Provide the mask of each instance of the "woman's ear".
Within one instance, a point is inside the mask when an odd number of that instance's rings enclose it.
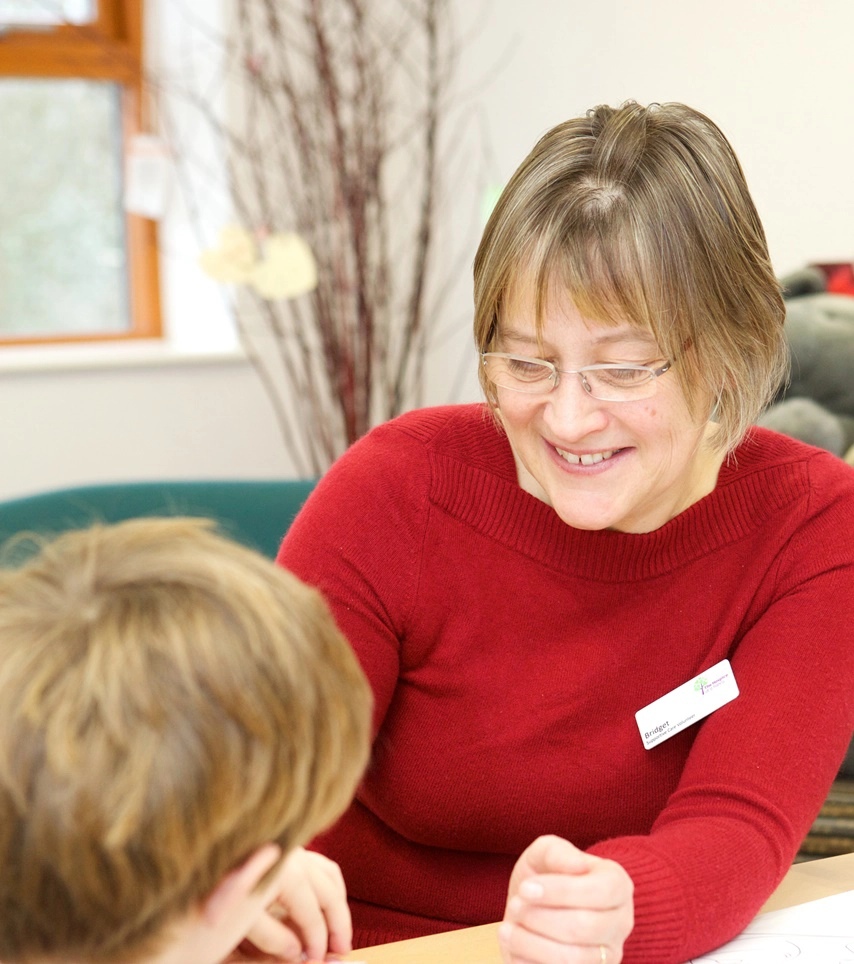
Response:
[[[259,883],[282,856],[282,849],[274,843],[267,843],[258,848],[239,866],[226,875],[204,902],[202,912],[205,921],[211,926],[216,926],[239,904],[254,893]]]

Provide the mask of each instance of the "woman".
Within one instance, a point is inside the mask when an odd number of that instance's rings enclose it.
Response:
[[[678,963],[721,944],[747,925],[789,866],[841,762],[854,724],[854,472],[830,454],[751,426],[786,371],[783,308],[759,220],[732,148],[712,121],[684,105],[599,107],[547,133],[509,182],[486,228],[475,262],[475,332],[486,404],[414,411],[369,433],[328,472],[284,541],[279,561],[322,589],[372,682],[376,701],[373,762],[352,809],[316,846],[341,864],[350,893],[358,946],[499,919],[505,961]]]

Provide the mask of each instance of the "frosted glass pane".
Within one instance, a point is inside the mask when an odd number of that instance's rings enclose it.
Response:
[[[0,337],[122,332],[130,328],[121,175],[120,89],[115,84],[95,81],[2,79],[0,85],[0,211],[4,220],[0,234]]]
[[[0,27],[9,25],[22,26],[42,26],[66,23],[79,25],[94,22],[97,18],[97,0],[0,0]]]

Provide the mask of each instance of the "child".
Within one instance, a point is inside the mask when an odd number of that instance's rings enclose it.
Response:
[[[319,594],[263,557],[215,534],[207,521],[187,519],[144,519],[64,534],[19,569],[0,572],[0,960],[5,964],[142,964],[211,964],[225,960],[248,934],[257,949],[284,959],[349,952],[351,932],[343,883],[336,864],[299,846],[334,821],[350,800],[368,755],[370,696],[362,672]]]

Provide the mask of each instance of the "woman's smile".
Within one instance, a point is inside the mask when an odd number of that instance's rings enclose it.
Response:
[[[616,454],[625,449],[608,449],[603,451],[599,451],[578,453],[564,450],[556,446],[555,450],[569,465],[590,467],[609,460]]]

